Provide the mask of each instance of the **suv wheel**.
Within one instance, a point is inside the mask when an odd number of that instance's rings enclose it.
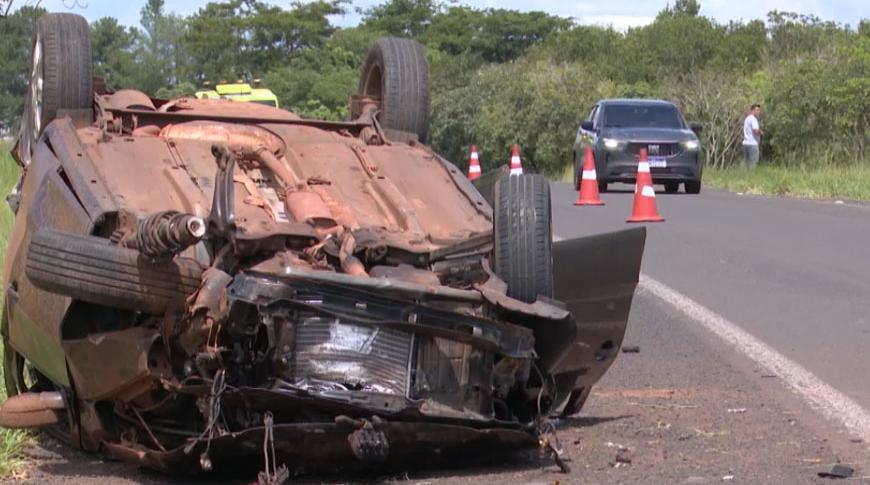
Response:
[[[700,193],[702,184],[700,180],[696,180],[690,181],[685,182],[685,189],[687,193],[692,194],[696,194]]]

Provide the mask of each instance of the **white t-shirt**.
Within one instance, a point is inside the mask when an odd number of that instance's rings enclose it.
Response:
[[[745,118],[743,128],[744,137],[742,145],[757,145],[758,143],[753,130],[759,130],[759,124],[757,119],[754,115],[750,114]]]

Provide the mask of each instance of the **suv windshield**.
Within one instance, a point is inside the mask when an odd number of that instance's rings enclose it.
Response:
[[[652,106],[646,105],[613,105],[605,107],[604,114],[604,127],[635,127],[668,128],[679,129],[683,128],[683,124],[675,107],[659,105]]]

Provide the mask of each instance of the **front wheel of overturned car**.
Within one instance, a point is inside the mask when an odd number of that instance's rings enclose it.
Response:
[[[388,37],[377,40],[368,53],[363,68],[363,72],[359,85],[359,94],[378,99],[380,103],[380,114],[378,118],[381,125],[387,132],[388,137],[397,141],[408,141],[415,139],[422,143],[426,143],[428,134],[429,86],[429,69],[422,46],[418,42],[409,39]]]
[[[507,283],[508,296],[526,302],[534,302],[540,296],[553,297],[552,231],[550,190],[548,182],[543,176],[534,174],[503,176],[497,183],[495,189],[495,270],[499,277]]]
[[[686,193],[693,194],[700,194],[702,184],[700,180],[689,181],[685,182],[685,189]]]

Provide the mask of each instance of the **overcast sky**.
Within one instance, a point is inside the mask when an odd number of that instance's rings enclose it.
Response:
[[[555,15],[574,18],[578,23],[585,24],[611,25],[620,30],[633,26],[649,23],[666,4],[667,0],[619,0],[599,1],[541,0],[536,1],[520,0],[463,0],[459,2],[481,8],[488,7],[521,10],[542,10]],[[702,14],[723,23],[732,20],[764,19],[767,12],[773,10],[790,11],[806,14],[813,14],[825,20],[832,20],[856,27],[862,18],[870,18],[870,0],[700,0]],[[105,16],[114,16],[126,25],[138,25],[139,11],[146,0],[43,0],[41,5],[50,11],[65,11],[79,13],[92,21]],[[193,13],[208,2],[204,0],[166,0],[167,10],[186,15]],[[342,26],[355,25],[359,19],[352,6],[349,14],[333,19],[334,24]],[[384,2],[376,0],[353,0],[353,7],[366,7]],[[290,0],[269,2],[278,5],[289,6]],[[35,0],[17,0],[17,5],[31,3]]]

